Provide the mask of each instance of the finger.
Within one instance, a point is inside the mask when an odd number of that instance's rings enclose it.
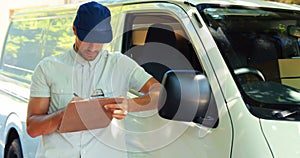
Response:
[[[121,110],[114,110],[113,113],[115,115],[127,115],[127,111]]]
[[[104,106],[106,110],[113,110],[122,109],[122,107],[118,104],[108,104]]]
[[[112,117],[118,119],[122,119],[126,117],[126,115],[117,115],[113,114]]]
[[[125,116],[121,116],[117,115],[118,116],[112,115],[113,117],[114,118],[118,120],[121,120],[125,118]]]
[[[114,110],[113,114],[112,115],[113,117],[119,120],[125,118],[127,114],[127,112],[122,110]]]

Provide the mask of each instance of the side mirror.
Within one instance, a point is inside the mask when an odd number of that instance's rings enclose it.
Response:
[[[292,36],[300,38],[300,27],[298,26],[290,25],[289,27],[288,25],[287,31],[290,36]]]
[[[165,73],[162,83],[163,87],[160,94],[159,99],[159,115],[165,119],[181,121],[200,123],[201,124],[210,127],[216,127],[218,120],[218,115],[217,108],[214,102],[214,98],[212,97],[211,92],[210,86],[206,77],[198,71],[190,70],[171,70]]]

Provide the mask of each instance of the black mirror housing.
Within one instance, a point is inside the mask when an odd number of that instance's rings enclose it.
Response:
[[[201,124],[205,121],[207,125],[212,127],[216,125],[217,119],[212,117],[208,115],[209,107],[211,103],[211,89],[208,81],[205,75],[201,74],[199,71],[191,70],[171,70],[165,73],[162,83],[163,87],[161,90],[159,98],[159,115],[165,119],[181,121],[200,123]],[[211,123],[207,123],[207,120],[211,120]],[[217,111],[215,107],[213,111]]]

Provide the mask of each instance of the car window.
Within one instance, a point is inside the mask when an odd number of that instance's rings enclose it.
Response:
[[[273,118],[272,111],[277,110],[290,110],[300,105],[300,73],[299,69],[300,63],[300,53],[299,46],[300,36],[298,32],[300,29],[300,19],[299,21],[300,12],[296,11],[281,10],[275,9],[252,8],[234,7],[224,8],[220,6],[199,5],[198,9],[204,18],[209,29],[235,80],[246,103],[250,108],[250,110],[257,109],[259,116],[265,118]],[[267,109],[265,111],[259,108]]]
[[[43,20],[33,20],[17,21],[13,21],[9,29],[4,49],[2,61],[3,65],[2,69],[4,70],[1,72],[17,79],[29,81],[31,77],[33,70],[42,57],[42,51],[43,41],[46,29],[49,24],[49,19]]]
[[[51,56],[59,54],[66,51],[71,48],[72,48],[72,44],[74,43],[74,37],[72,29],[73,21],[73,16],[69,17],[63,17],[51,19],[49,29],[47,30],[47,34],[45,38],[45,42],[44,47],[43,56]]]
[[[183,26],[176,17],[170,14],[166,13],[142,13],[128,14],[126,18],[126,22],[124,30],[122,52],[127,55],[133,59],[138,63],[149,73],[156,79],[161,82],[165,72],[171,69],[183,69],[187,70],[191,69],[202,70],[197,56],[194,50],[193,45],[189,42],[189,38],[183,28]]]

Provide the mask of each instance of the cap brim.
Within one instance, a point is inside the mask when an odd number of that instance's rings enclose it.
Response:
[[[79,29],[76,29],[76,31],[78,38],[82,41],[92,43],[108,43],[112,41],[112,30],[100,31],[87,31]]]

